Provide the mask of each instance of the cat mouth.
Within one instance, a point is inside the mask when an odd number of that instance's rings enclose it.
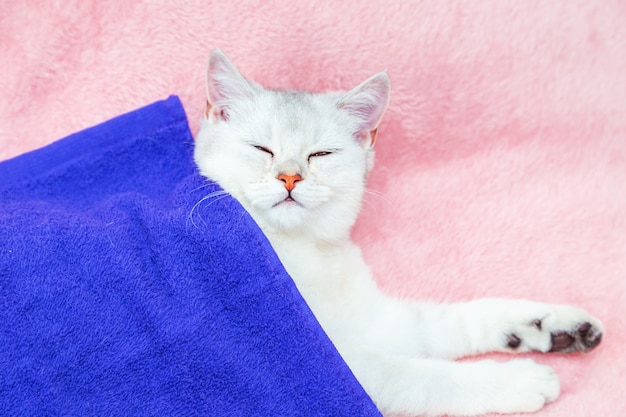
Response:
[[[290,195],[284,199],[275,204],[274,207],[287,205],[288,206],[295,205],[301,207],[303,207],[301,203],[296,200]]]

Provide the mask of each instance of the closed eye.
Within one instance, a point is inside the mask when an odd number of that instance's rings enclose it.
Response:
[[[308,160],[309,159],[316,157],[320,157],[325,156],[332,154],[332,152],[328,151],[321,151],[319,152],[313,153],[308,156]]]
[[[255,148],[263,152],[267,153],[273,157],[274,155],[272,151],[267,148],[264,147],[259,145],[254,145]]]

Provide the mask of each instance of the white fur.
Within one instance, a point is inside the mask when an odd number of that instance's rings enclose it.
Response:
[[[372,137],[388,104],[390,83],[386,73],[378,73],[347,93],[316,94],[303,92],[266,90],[243,77],[220,50],[211,54],[207,82],[208,112],[197,138],[195,158],[202,174],[217,182],[246,208],[267,236],[287,270],[324,329],[367,392],[384,413],[407,413],[413,415],[474,415],[490,412],[510,413],[535,411],[559,395],[559,380],[551,369],[529,360],[461,362],[451,361],[460,357],[495,351],[550,351],[553,335],[564,331],[580,338],[580,325],[589,323],[588,339],[595,340],[604,332],[601,322],[580,309],[520,300],[485,299],[455,304],[427,304],[391,298],[379,291],[358,248],[350,239],[350,231],[359,213],[367,175],[373,160]],[[279,174],[300,175],[291,194],[294,201],[285,200],[289,195],[285,182],[278,178]],[[588,350],[592,348],[577,339],[568,350]],[[512,334],[519,340],[519,346],[509,347]]]

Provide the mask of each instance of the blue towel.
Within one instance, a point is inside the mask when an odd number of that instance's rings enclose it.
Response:
[[[176,97],[161,101],[73,135],[34,152],[0,163],[0,416],[376,416],[380,415],[322,330],[260,230],[240,205],[230,197],[202,199],[220,188],[198,175],[192,160],[193,142],[182,105]]]

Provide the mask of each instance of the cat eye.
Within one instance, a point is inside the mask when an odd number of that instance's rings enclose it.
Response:
[[[308,158],[310,159],[311,158],[316,157],[320,157],[332,154],[332,152],[328,151],[320,151],[322,152],[318,152],[310,154]]]
[[[263,152],[267,153],[273,157],[274,155],[272,151],[262,146],[258,145],[254,145],[255,148]]]

